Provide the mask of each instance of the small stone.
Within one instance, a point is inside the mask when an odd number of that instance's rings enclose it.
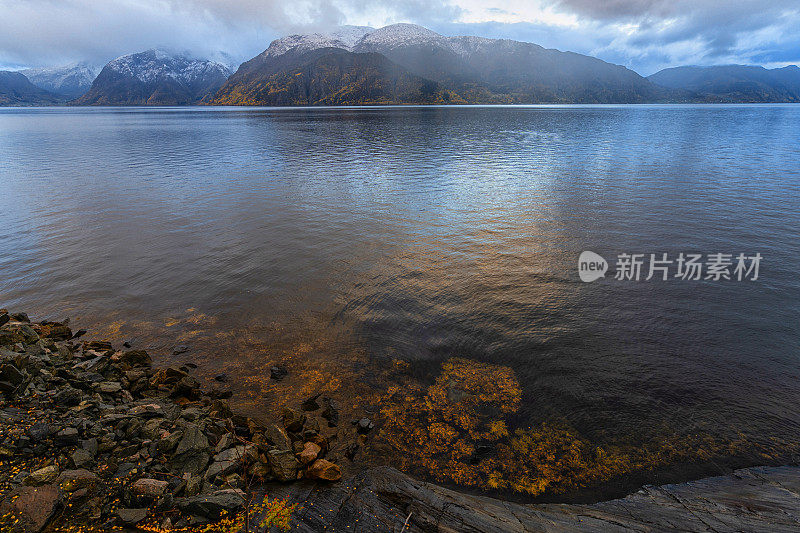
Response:
[[[285,367],[281,366],[273,366],[270,370],[270,377],[276,381],[280,381],[288,375],[288,371]]]
[[[301,431],[306,418],[305,415],[288,407],[283,409],[283,422],[284,426],[288,431],[297,432]]]
[[[29,317],[26,313],[22,312],[17,312],[19,313],[11,313],[10,315],[11,319],[16,320],[14,321],[21,322],[30,323],[30,321]]]
[[[50,435],[51,431],[51,427],[48,423],[42,422],[36,422],[27,430],[27,434],[34,443],[37,443],[45,439]]]
[[[301,409],[304,411],[316,411],[320,407],[317,400],[321,394],[317,394],[310,397],[304,401],[301,405]]]
[[[162,496],[167,490],[169,483],[166,481],[148,478],[141,478],[132,485],[132,489],[133,493],[142,496],[153,499],[156,499]]]
[[[374,428],[374,423],[368,418],[363,418],[358,420],[356,426],[357,424],[357,429],[359,433],[365,434],[369,432],[370,430]]]
[[[321,414],[323,418],[327,419],[329,427],[334,427],[338,425],[339,419],[339,414],[338,405],[335,400],[331,399],[326,399],[326,406],[323,410]]]
[[[268,424],[263,433],[266,438],[270,442],[280,450],[287,451],[292,449],[291,441],[288,435],[284,429],[275,424]]]
[[[316,444],[312,442],[306,442],[303,449],[300,453],[298,457],[301,463],[306,464],[311,463],[317,459],[317,457],[321,451],[321,447]]]
[[[130,365],[134,367],[141,366],[148,366],[152,364],[152,360],[147,351],[143,350],[124,351],[117,360],[121,363]]]
[[[240,491],[228,490],[223,490],[207,495],[196,496],[189,498],[177,499],[176,502],[180,511],[187,514],[196,515],[213,520],[217,520],[224,514],[229,515],[239,510],[244,505],[244,499]]]
[[[83,329],[79,329],[78,331],[73,334],[72,339],[76,339],[86,334],[87,332],[87,330]]]
[[[199,419],[201,415],[199,409],[193,407],[184,409],[181,413],[181,418],[191,422],[195,421]]]
[[[324,459],[317,459],[306,471],[306,476],[313,479],[319,479],[327,481],[336,481],[341,479],[341,472],[339,466]]]
[[[71,454],[70,459],[72,464],[74,468],[79,469],[91,463],[94,456],[86,450],[81,448],[76,450]]]
[[[97,475],[85,469],[78,469],[76,470],[66,470],[58,476],[57,481],[61,488],[67,492],[72,492],[84,488],[91,488],[100,481]]]
[[[77,428],[68,427],[56,433],[55,438],[56,443],[63,446],[67,446],[76,445],[79,440],[79,434]]]
[[[72,332],[69,327],[64,324],[56,322],[43,322],[38,325],[39,333],[41,337],[47,338],[59,341],[71,339],[73,337]]]
[[[55,465],[51,465],[32,472],[30,474],[25,480],[25,485],[36,486],[53,483],[58,478],[59,472],[59,467]]]
[[[57,406],[70,407],[76,406],[81,403],[82,396],[80,391],[72,387],[67,387],[56,394],[53,399]]]
[[[276,479],[280,481],[293,481],[297,479],[297,473],[301,465],[297,460],[292,451],[270,450],[267,455],[272,472]]]
[[[119,522],[125,525],[134,525],[146,519],[148,510],[145,508],[134,508],[130,509],[120,508],[116,511]]]
[[[82,449],[86,451],[92,458],[97,454],[99,445],[97,438],[91,438],[82,441],[81,443]]]
[[[215,380],[219,382],[224,383],[228,382],[228,375],[224,373],[223,373],[214,377]]]
[[[96,385],[97,390],[102,393],[107,394],[113,394],[121,391],[122,387],[121,383],[117,382],[101,382]]]
[[[202,476],[190,476],[186,481],[185,489],[184,489],[186,496],[190,497],[199,494],[202,488],[203,480]]]

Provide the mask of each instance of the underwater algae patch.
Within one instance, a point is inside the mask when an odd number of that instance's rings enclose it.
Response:
[[[621,479],[638,479],[652,483],[654,470],[687,470],[688,465],[705,463],[713,466],[718,459],[748,458],[738,465],[775,464],[800,449],[796,438],[791,442],[749,436],[719,429],[689,432],[667,427],[649,427],[639,435],[622,435],[609,428],[602,440],[582,434],[563,418],[523,424],[522,388],[512,368],[461,358],[446,359],[434,382],[421,382],[414,364],[403,360],[370,357],[348,329],[335,330],[311,318],[294,325],[262,319],[234,325],[189,308],[162,321],[111,324],[104,333],[109,339],[135,335],[139,345],[152,343],[166,348],[185,342],[191,346],[190,356],[178,355],[178,360],[190,359],[198,364],[198,377],[212,385],[216,374],[228,374],[238,410],[266,422],[274,419],[284,405],[296,405],[319,393],[337,400],[342,422],[339,427],[323,428],[332,439],[351,426],[349,422],[367,416],[376,422],[377,432],[359,436],[357,453],[341,465],[346,476],[372,464],[391,464],[412,475],[469,488],[533,496],[570,495],[587,488],[591,490]],[[280,382],[270,378],[270,367],[281,364],[289,373]],[[711,466],[703,474],[725,470]],[[351,442],[340,439],[342,450]]]
[[[515,492],[535,496],[546,494],[563,494],[601,484],[615,478],[680,463],[711,461],[715,458],[754,452],[765,461],[775,460],[769,450],[774,447],[751,442],[743,435],[726,440],[699,433],[684,435],[673,433],[642,443],[594,444],[564,421],[544,422],[532,427],[510,429],[511,420],[520,407],[522,392],[513,370],[507,367],[453,357],[443,364],[441,373],[431,386],[394,387],[382,411],[384,422],[379,439],[383,441],[377,449],[390,449],[403,470],[441,482],[483,489]],[[799,449],[786,443],[772,443],[777,447]]]

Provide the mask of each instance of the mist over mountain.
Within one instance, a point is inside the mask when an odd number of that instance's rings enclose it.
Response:
[[[794,66],[772,69],[755,66],[732,65],[704,67],[687,66],[665,69],[646,78],[627,68],[584,55],[545,48],[529,42],[468,36],[448,37],[414,24],[396,24],[377,29],[365,26],[341,26],[330,32],[286,36],[273,41],[265,51],[243,64],[231,75],[234,59],[220,51],[208,59],[157,49],[127,55],[110,62],[97,74],[98,69],[85,62],[60,67],[28,69],[22,72],[39,91],[32,89],[16,76],[5,80],[4,105],[52,105],[70,100],[71,105],[348,105],[452,103],[467,104],[753,102],[800,102],[800,68]]]
[[[773,69],[767,69],[760,66],[727,65],[706,67],[694,66],[685,66],[666,69],[649,76],[649,80],[664,87],[687,90],[695,93],[698,99],[713,102],[750,102],[754,103],[775,102],[800,102],[800,68],[794,65]]]
[[[43,105],[51,105],[64,101],[59,96],[37,87],[30,82],[26,76],[19,72],[4,71],[0,71],[0,106]]]
[[[344,103],[424,103],[428,100],[408,101],[404,99],[370,100],[372,94],[397,94],[386,90],[395,76],[416,77],[428,84],[438,95],[435,100],[464,103],[630,103],[685,100],[689,97],[684,92],[658,86],[626,68],[583,55],[546,49],[531,43],[474,37],[446,37],[420,26],[409,24],[396,24],[375,30],[367,27],[346,27],[332,34],[293,35],[273,41],[267,50],[241,66],[215,97],[213,103],[275,105],[275,93],[281,93],[281,101],[318,103],[334,98]],[[353,85],[353,73],[334,84],[330,82],[334,73],[319,71],[318,55],[310,62],[308,53],[320,50],[335,50],[338,58],[376,53],[389,61],[384,67],[394,73],[391,77],[360,76]],[[345,90],[353,100],[342,99],[339,95],[318,92],[323,86],[336,91]],[[361,64],[357,57],[348,59],[351,65]],[[290,86],[277,80],[293,79]],[[308,97],[312,93],[319,98],[314,101]]]
[[[32,68],[21,71],[31,82],[38,87],[70,100],[80,96],[89,90],[100,69],[86,62],[80,62],[68,65],[53,67]]]
[[[211,98],[230,75],[229,69],[222,64],[212,61],[192,58],[184,54],[175,54],[156,49],[143,52],[127,55],[110,62],[101,71],[86,94],[71,103],[78,105],[192,105]]]

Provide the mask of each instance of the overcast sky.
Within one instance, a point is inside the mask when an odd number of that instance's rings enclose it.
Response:
[[[447,35],[474,35],[509,38],[537,43],[543,46],[593,55],[648,75],[664,67],[685,64],[761,64],[769,67],[800,63],[800,0],[533,0],[509,2],[470,0],[376,0],[75,0],[0,0],[0,68],[53,65],[85,60],[101,65],[118,56],[159,46],[209,56],[222,52],[230,54],[238,63],[264,50],[271,40],[286,34],[321,30],[345,23],[378,27],[398,22],[413,22]]]

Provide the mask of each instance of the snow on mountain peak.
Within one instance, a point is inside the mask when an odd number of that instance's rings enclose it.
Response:
[[[41,67],[28,69],[21,71],[34,85],[54,93],[66,96],[76,96],[87,90],[101,69],[84,61],[55,67]]]
[[[276,57],[290,51],[305,52],[321,48],[330,47],[356,52],[381,52],[385,50],[406,46],[428,44],[447,49],[457,54],[464,56],[501,43],[514,43],[514,41],[508,41],[470,36],[447,37],[418,25],[406,23],[399,23],[376,29],[368,27],[344,26],[334,31],[325,33],[301,34],[290,35],[273,41],[263,55],[270,57]]]
[[[170,78],[183,82],[191,82],[209,75],[221,74],[226,77],[230,75],[230,70],[224,65],[213,61],[190,58],[187,54],[172,54],[162,49],[152,49],[147,51],[119,57],[105,67],[117,72],[136,78],[145,83],[149,83],[163,79]]]
[[[349,50],[363,37],[373,31],[374,28],[362,26],[342,26],[334,31],[326,33],[298,34],[290,35],[273,41],[264,54],[269,57],[275,57],[283,54],[291,50],[305,52],[321,48],[331,47]]]
[[[447,38],[433,31],[418,25],[405,23],[398,23],[381,28],[365,35],[356,45],[359,48],[368,48],[372,46],[388,46],[392,47],[401,45],[427,43],[445,43]]]
[[[68,77],[75,77],[85,79],[90,84],[96,76],[100,69],[84,61],[73,63],[66,65],[51,67],[40,67],[23,70],[23,74],[30,79],[46,79],[55,86]]]

